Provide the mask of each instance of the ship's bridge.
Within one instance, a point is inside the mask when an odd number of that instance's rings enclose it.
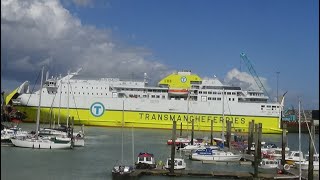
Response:
[[[167,76],[161,80],[158,84],[160,87],[164,87],[168,88],[169,98],[174,97],[185,98],[187,97],[189,93],[189,89],[191,88],[191,84],[201,84],[202,80],[198,75],[190,73],[192,72],[188,70],[183,70],[185,71],[181,71],[173,73]]]
[[[198,75],[194,74],[191,73],[191,71],[183,70],[185,71],[181,71],[173,73],[167,76],[161,80],[158,84],[159,86],[163,87],[167,87],[170,89],[190,89],[192,83],[193,84],[201,84],[202,80]]]

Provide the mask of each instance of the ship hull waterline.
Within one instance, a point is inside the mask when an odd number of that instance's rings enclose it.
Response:
[[[57,124],[59,118],[60,124],[66,124],[68,113],[70,117],[74,117],[74,125],[98,126],[121,127],[124,122],[124,127],[146,128],[157,129],[172,129],[172,121],[177,121],[178,125],[182,123],[182,130],[191,130],[192,118],[194,121],[194,131],[211,131],[211,120],[213,120],[213,131],[218,132],[222,132],[223,122],[221,114],[202,114],[196,113],[190,114],[184,113],[162,112],[133,111],[125,110],[114,110],[106,109],[104,114],[99,117],[94,116],[91,114],[89,109],[53,108],[41,107],[41,119],[46,119],[46,122],[39,122],[41,123],[48,124],[49,122]],[[262,123],[262,133],[267,134],[279,134],[283,131],[278,127],[279,123],[279,117],[240,116],[232,115],[224,115],[225,122],[224,123],[224,127],[226,127],[226,121],[228,120],[232,121],[232,132],[247,133],[249,124],[253,119],[255,123]],[[27,106],[16,106],[18,110],[25,113],[28,117],[23,121],[28,122],[35,122],[37,107]],[[60,113],[60,119],[59,116],[59,111]]]

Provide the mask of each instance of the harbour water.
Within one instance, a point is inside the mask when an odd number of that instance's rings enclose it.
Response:
[[[35,149],[1,146],[1,179],[11,180],[20,179],[30,179],[37,180],[50,179],[69,180],[73,179],[80,180],[84,180],[91,179],[100,180],[112,179],[111,172],[113,166],[120,162],[122,158],[122,148],[121,128],[99,127],[85,127],[86,140],[85,141],[85,147],[78,147],[73,149],[63,150],[55,150]],[[157,161],[161,160],[165,162],[166,158],[170,156],[170,146],[166,145],[166,141],[171,138],[171,131],[169,130],[127,128],[123,129],[124,134],[123,147],[123,161],[127,164],[133,164],[139,152],[146,152],[153,153]],[[237,171],[248,171],[253,172],[253,167],[246,165],[225,165],[203,164],[199,161],[192,161],[185,157],[187,165],[187,169],[204,170],[228,171],[232,172]],[[289,150],[298,150],[298,133],[290,133],[287,135]],[[281,145],[281,134],[263,134],[262,139],[264,141],[274,143],[279,146]],[[301,148],[304,153],[308,153],[309,143],[308,134],[301,134]],[[35,125],[31,123],[21,123],[20,127],[25,130],[35,130]],[[177,179],[179,178],[166,177],[144,176],[138,179]],[[210,132],[201,132],[195,131],[195,137],[210,137]],[[317,152],[319,152],[319,137],[316,135],[315,142]],[[132,129],[134,136],[134,154],[132,148]],[[216,137],[222,136],[217,132],[213,134]],[[187,135],[188,132],[183,132],[183,135]],[[179,151],[175,154],[179,157]],[[198,179],[196,178],[190,177],[190,179]],[[80,127],[75,128],[80,130]]]

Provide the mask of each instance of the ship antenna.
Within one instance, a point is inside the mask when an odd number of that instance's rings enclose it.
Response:
[[[147,73],[144,73],[144,83],[145,85],[148,84],[148,78]]]

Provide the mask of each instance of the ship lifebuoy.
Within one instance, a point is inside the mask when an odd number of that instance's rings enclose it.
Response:
[[[284,170],[289,171],[290,169],[290,165],[289,164],[285,164],[284,166]]]

